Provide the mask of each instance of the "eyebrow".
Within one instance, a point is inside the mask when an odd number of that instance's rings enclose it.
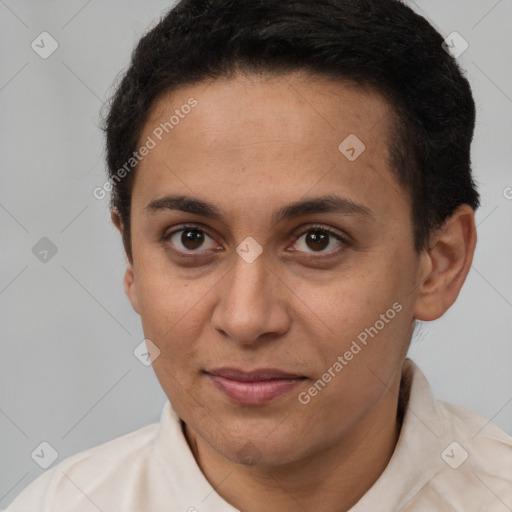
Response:
[[[273,224],[305,215],[319,213],[335,213],[347,215],[357,215],[369,220],[375,220],[374,214],[367,206],[336,195],[325,195],[319,197],[298,201],[282,207],[274,211],[271,218]],[[225,223],[226,221],[226,216],[221,209],[214,205],[203,200],[183,195],[169,195],[150,202],[144,209],[147,214],[153,214],[161,211],[172,210],[176,210],[205,217]]]

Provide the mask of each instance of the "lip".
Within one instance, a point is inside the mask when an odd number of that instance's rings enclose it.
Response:
[[[244,371],[234,368],[223,368],[206,372],[208,377],[215,387],[232,400],[238,403],[248,405],[260,405],[271,401],[285,394],[301,383],[306,377],[299,375],[290,373],[275,369],[259,369],[251,371]]]
[[[257,369],[249,371],[245,371],[232,367],[225,367],[214,370],[206,371],[211,375],[218,376],[229,379],[244,382],[252,382],[276,379],[291,379],[304,378],[303,375],[289,373],[278,369],[268,368]]]

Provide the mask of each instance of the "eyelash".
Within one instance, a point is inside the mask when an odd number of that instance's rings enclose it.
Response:
[[[317,259],[322,258],[328,258],[337,255],[344,250],[350,245],[349,241],[338,233],[324,225],[318,224],[310,225],[305,228],[300,228],[293,233],[293,236],[297,239],[310,232],[321,232],[333,237],[343,244],[340,247],[332,250],[326,253],[305,253],[311,255],[306,257]],[[185,224],[169,233],[164,234],[162,241],[167,244],[170,238],[177,233],[188,230],[203,233],[213,239],[213,236],[199,224]],[[200,251],[189,251],[186,253],[178,249],[173,249],[180,258],[194,258],[201,254]],[[305,252],[303,251],[292,251],[295,252]]]

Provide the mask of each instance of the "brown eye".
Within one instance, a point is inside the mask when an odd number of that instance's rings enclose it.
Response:
[[[195,227],[182,227],[181,229],[173,231],[173,232],[165,236],[165,239],[171,243],[175,248],[182,252],[197,252],[198,249],[205,250],[211,249],[215,247],[215,243],[212,238],[202,230]],[[210,247],[204,245],[208,238],[212,243]]]
[[[305,243],[308,247],[316,251],[320,251],[324,249],[328,246],[329,240],[330,235],[320,231],[311,231],[306,234]]]
[[[329,229],[322,227],[308,227],[310,228],[298,235],[298,240],[294,243],[296,250],[297,250],[311,254],[314,253],[327,253],[336,252],[341,248],[342,248],[349,244],[340,235]]]
[[[182,232],[180,239],[180,241],[187,249],[192,250],[199,248],[203,244],[204,240],[204,234],[196,230],[187,230]]]

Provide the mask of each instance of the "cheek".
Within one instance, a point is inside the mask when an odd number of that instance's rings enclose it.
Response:
[[[199,285],[191,281],[182,281],[169,272],[169,268],[161,268],[157,266],[146,265],[136,270],[136,284],[140,315],[145,336],[155,342],[158,346],[173,352],[179,352],[194,345],[192,341],[198,338],[204,321],[205,314],[204,307],[205,301],[201,300],[207,289],[207,283]]]
[[[389,383],[406,353],[410,337],[408,307],[400,290],[400,283],[381,263],[380,267],[376,264],[366,266],[364,272],[353,271],[333,278],[329,285],[313,291],[310,286],[299,285],[294,289],[303,302],[313,306],[302,323],[309,332],[308,338],[310,345],[306,348],[315,362],[315,378],[321,380],[312,392],[323,396],[317,403],[323,403],[323,407],[333,406],[341,400],[347,410],[357,411],[361,403],[372,403],[381,397],[386,388],[383,383]],[[325,381],[329,382],[323,387]]]
[[[340,334],[332,335],[314,349],[317,373],[304,391],[301,403],[308,401],[307,414],[311,414],[319,424],[334,425],[342,429],[348,428],[360,420],[379,403],[392,385],[400,368],[407,351],[409,335],[404,308],[395,302],[395,307],[384,302],[382,307],[376,306],[374,310],[352,314],[330,315],[338,321],[330,330]],[[356,311],[352,304],[346,310]],[[335,434],[331,432],[327,436]]]
[[[134,253],[134,275],[142,322],[146,327],[160,331],[164,328],[169,329],[186,316],[187,312],[193,309],[194,305],[200,299],[198,287],[193,279],[184,279],[171,262],[164,249],[158,244],[152,244],[141,241],[137,244],[137,238],[134,234],[134,249],[136,246],[138,251]]]
[[[388,315],[391,319],[396,316],[392,305],[401,299],[399,290],[390,278],[391,274],[380,266],[373,263],[355,268],[345,269],[337,274],[333,274],[332,278],[321,286],[316,286],[309,282],[298,281],[293,284],[294,293],[299,300],[295,301],[297,307],[296,311],[302,311],[304,315],[304,321],[310,323],[312,334],[316,331],[332,341],[324,345],[327,350],[342,350],[344,342],[350,344],[350,340],[355,338],[366,328],[374,325],[379,320],[380,315],[391,309]]]
[[[158,273],[142,272],[139,276],[139,306],[144,336],[154,342],[160,350],[160,355],[152,362],[153,370],[163,389],[177,410],[186,410],[194,406],[195,400],[190,399],[200,368],[196,366],[199,359],[199,348],[196,340],[200,339],[205,320],[202,307],[201,294],[193,284],[180,282]]]

